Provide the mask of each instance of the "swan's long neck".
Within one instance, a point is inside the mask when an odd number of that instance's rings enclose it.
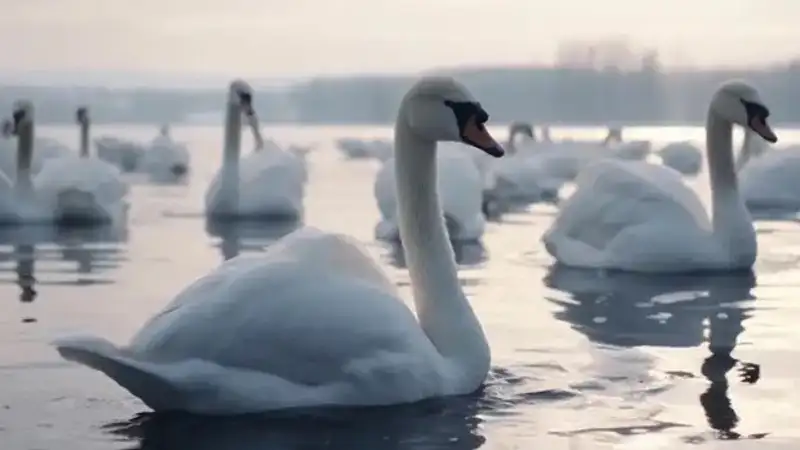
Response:
[[[400,113],[395,129],[396,153],[395,157],[396,185],[399,210],[399,230],[412,283],[415,307],[421,327],[442,356],[455,362],[466,372],[462,375],[485,376],[489,362],[489,349],[482,329],[459,284],[453,251],[447,233],[437,193],[436,156],[436,143],[415,136],[403,120]]]
[[[32,183],[31,170],[34,142],[34,123],[32,121],[21,124],[18,134],[18,148],[15,187],[20,195],[26,196],[33,192]]]
[[[221,212],[227,214],[234,214],[238,211],[239,195],[239,174],[241,139],[241,112],[238,105],[229,102],[227,106],[225,120],[223,159],[220,177],[220,191],[219,196],[220,200],[219,207]]]
[[[89,125],[88,121],[82,121],[80,125],[80,140],[79,144],[80,156],[83,158],[89,158]]]
[[[739,238],[746,232],[748,239],[753,232],[752,221],[739,193],[732,148],[732,123],[722,118],[710,110],[708,114],[706,128],[707,154],[712,196],[712,222],[715,234],[722,239],[731,251],[744,250],[745,243]]]

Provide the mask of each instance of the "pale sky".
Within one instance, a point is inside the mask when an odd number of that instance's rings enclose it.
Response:
[[[0,70],[126,70],[267,77],[362,72],[412,72],[434,67],[463,65],[551,63],[558,43],[571,39],[625,36],[636,45],[657,47],[667,64],[715,65],[754,64],[800,55],[800,0],[340,0],[0,0]]]

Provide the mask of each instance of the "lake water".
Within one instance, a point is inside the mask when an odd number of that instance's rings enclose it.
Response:
[[[556,268],[538,239],[556,214],[555,206],[536,206],[489,224],[482,247],[458,248],[463,284],[486,329],[493,351],[493,373],[484,391],[474,396],[394,408],[334,413],[316,418],[288,417],[208,418],[149,414],[140,402],[98,372],[62,361],[48,342],[65,333],[88,332],[122,343],[188,283],[217,266],[228,254],[263,251],[270,241],[255,231],[223,239],[210,235],[201,214],[203,194],[221,158],[221,127],[175,127],[172,135],[188,143],[193,157],[192,175],[185,185],[157,186],[131,176],[131,212],[128,229],[114,236],[62,234],[51,242],[15,246],[14,237],[0,234],[0,441],[4,450],[185,449],[534,449],[641,449],[800,448],[800,414],[795,409],[800,397],[794,385],[800,374],[799,356],[800,322],[800,227],[795,219],[757,222],[760,251],[754,278],[744,275],[664,277],[601,274]],[[310,158],[305,222],[323,229],[347,233],[361,240],[388,269],[408,297],[408,276],[395,250],[372,239],[378,213],[371,189],[378,163],[367,161],[344,161],[332,145],[337,136],[390,137],[390,128],[318,127],[269,127],[264,131],[280,143],[317,144]],[[734,357],[761,365],[762,378],[755,386],[739,382],[736,372],[718,360],[709,360],[708,338],[737,341]],[[703,139],[701,128],[632,128],[625,131],[627,139],[652,139],[655,145],[678,138]],[[96,133],[150,139],[156,127],[97,127]],[[71,142],[78,140],[74,128],[38,127],[38,133]],[[603,137],[601,129],[560,130],[576,137]],[[780,130],[782,142],[800,142],[800,131]],[[708,198],[706,176],[689,181]]]

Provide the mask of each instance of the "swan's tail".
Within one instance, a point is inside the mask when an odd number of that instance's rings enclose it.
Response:
[[[180,389],[164,374],[165,370],[158,370],[162,365],[138,360],[124,350],[103,339],[92,337],[71,337],[57,340],[54,344],[57,350],[64,359],[82,364],[103,373],[129,392],[143,401],[146,405],[154,410],[174,409],[178,406],[184,404],[184,397]]]

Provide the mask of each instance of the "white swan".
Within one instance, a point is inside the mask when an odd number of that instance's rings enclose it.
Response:
[[[353,138],[341,138],[336,141],[337,148],[349,159],[363,159],[374,158],[380,161],[387,161],[392,155],[393,145],[389,140],[379,139],[365,140]]]
[[[457,242],[481,240],[486,224],[482,208],[484,190],[483,179],[470,155],[461,147],[440,145],[437,154],[438,161],[437,170],[438,192],[450,240]],[[396,174],[395,166],[396,160],[393,156],[380,167],[374,182],[374,194],[381,216],[380,220],[375,229],[376,238],[389,241],[396,241],[400,239]]]
[[[741,190],[745,203],[750,210],[773,211],[795,211],[800,210],[800,146],[792,146],[779,150],[770,149],[759,136],[751,132],[746,132],[741,154],[737,160]]]
[[[703,159],[702,154],[700,149],[688,141],[671,142],[657,152],[662,162],[662,164],[675,170],[685,175],[695,175],[701,171]]]
[[[113,165],[90,155],[89,146],[90,119],[87,107],[78,107],[75,118],[80,128],[79,155],[72,155],[48,160],[32,181],[38,198],[45,210],[54,212],[56,223],[92,223],[125,222],[128,204],[125,198],[128,192],[128,185],[123,181],[119,170]]]
[[[94,140],[98,158],[116,166],[122,171],[127,172],[133,172],[139,170],[142,159],[145,153],[145,145],[128,139],[123,139],[111,136],[100,136]]]
[[[436,192],[436,141],[462,140],[497,157],[504,153],[483,127],[488,115],[463,86],[448,78],[425,78],[415,84],[401,102],[395,125],[396,163],[401,236],[411,277],[416,318],[401,299],[395,286],[358,244],[343,236],[305,228],[282,239],[257,257],[235,257],[188,287],[139,331],[125,348],[95,337],[61,339],[55,344],[63,357],[100,370],[156,410],[178,409],[195,413],[235,414],[287,408],[332,405],[386,405],[475,392],[485,380],[490,366],[490,350],[480,324],[459,284],[451,246],[448,241]]]
[[[158,179],[168,179],[185,176],[189,172],[190,162],[190,155],[185,144],[173,140],[170,134],[168,125],[163,125],[160,130],[160,134],[154,138],[146,148],[141,159],[141,164],[142,170],[146,172],[152,177]]]
[[[743,82],[733,81],[722,85],[713,96],[707,116],[707,145],[713,209],[711,222],[696,194],[684,183],[677,172],[665,167],[645,163],[605,160],[587,169],[578,178],[576,192],[563,205],[555,221],[543,237],[547,250],[560,263],[570,266],[617,269],[647,272],[679,272],[697,270],[749,269],[754,263],[757,249],[755,233],[750,216],[738,191],[732,152],[732,127],[734,123],[749,127],[771,143],[778,139],[765,121],[769,114],[756,90]]]
[[[224,145],[222,166],[210,184],[205,197],[206,212],[209,217],[219,219],[231,218],[280,219],[296,220],[303,216],[303,201],[306,178],[305,166],[299,158],[272,145],[267,145],[260,137],[258,119],[253,108],[251,87],[243,81],[235,80],[230,85],[226,112]],[[257,143],[256,150],[240,161],[242,116],[247,117]]]
[[[33,143],[34,149],[30,166],[30,173],[37,174],[46,160],[71,154],[71,150],[66,146],[54,139],[43,137],[35,137]],[[5,138],[0,139],[0,172],[8,176],[15,175],[17,168],[17,147],[16,140],[13,133],[9,129],[4,131]],[[7,126],[11,126],[11,122],[7,122]]]

